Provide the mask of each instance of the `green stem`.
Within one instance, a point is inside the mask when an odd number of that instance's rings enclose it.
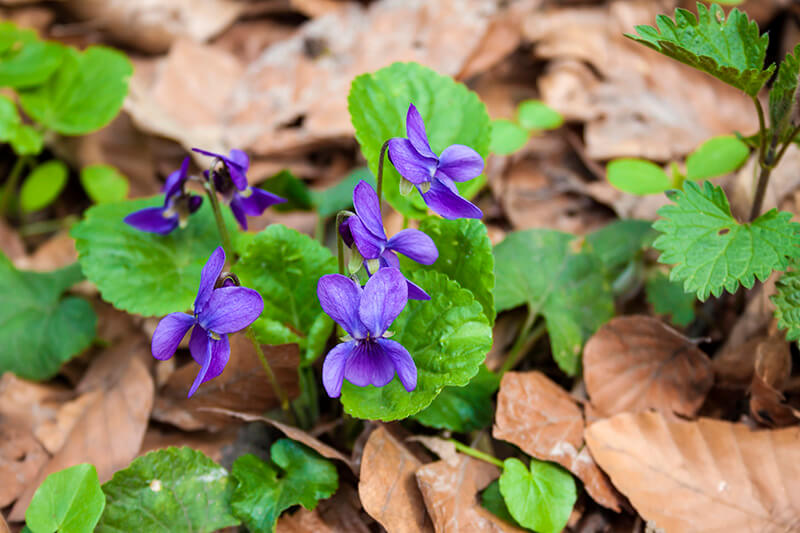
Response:
[[[800,132],[800,124],[793,129],[786,142],[781,148],[777,155],[776,155],[774,164],[776,167],[778,163],[782,158],[789,146],[793,143],[794,139]]]
[[[524,324],[521,329],[519,334],[507,357],[499,371],[501,377],[504,373],[514,368],[522,356],[526,353],[529,348],[543,336],[546,331],[546,324],[543,322],[531,332],[531,329],[534,325],[537,314],[529,310],[528,315]]]
[[[213,211],[222,242],[222,246],[229,261],[234,261],[233,248],[231,243],[231,239],[224,221],[219,201],[216,192],[214,181],[214,168],[216,165],[217,161],[216,158],[209,169],[209,177],[203,184]]]
[[[318,214],[315,226],[315,238],[319,243],[323,244],[325,239],[325,221],[324,217],[323,217]]]
[[[480,460],[494,465],[502,469],[504,466],[503,462],[493,456],[475,449],[460,442],[454,439],[448,439],[456,448],[460,452]]]
[[[281,408],[287,416],[290,421],[294,424],[294,417],[290,407],[288,396],[279,383],[262,349],[260,344],[256,338],[252,328],[248,327],[245,332],[253,345],[264,370],[280,402]]]
[[[409,219],[408,217],[404,215],[403,218],[403,223],[402,227],[403,229],[407,229],[409,226]]]
[[[6,210],[11,197],[15,192],[23,170],[30,160],[29,156],[24,156],[18,158],[11,170],[2,191],[2,196],[0,196],[0,215],[4,215],[8,212]]]
[[[337,213],[335,227],[337,246],[338,272],[343,275],[345,274],[344,263],[344,243],[340,231],[340,225],[350,213],[346,211],[341,211]]]
[[[61,219],[48,220],[35,222],[21,226],[18,231],[21,236],[39,235],[40,234],[49,233],[63,229],[68,229],[80,219],[73,214]]]
[[[758,115],[759,125],[759,141],[760,145],[759,150],[759,160],[763,166],[766,147],[766,139],[767,131],[764,111],[760,101],[757,96],[751,96],[752,100],[755,106]]]
[[[384,142],[381,148],[379,159],[378,167],[377,184],[377,194],[379,202],[379,210],[382,197],[383,173],[385,154],[387,150],[390,141],[388,140]]]

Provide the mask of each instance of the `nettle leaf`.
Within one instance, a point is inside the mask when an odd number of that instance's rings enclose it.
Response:
[[[163,195],[151,198],[97,205],[85,211],[84,220],[72,227],[71,234],[75,239],[81,265],[88,279],[95,284],[104,299],[119,309],[146,316],[161,316],[173,312],[191,309],[199,286],[201,270],[211,254],[219,245],[219,235],[211,208],[205,200],[198,212],[190,216],[186,229],[177,228],[167,236],[139,231],[123,222],[124,216],[143,208],[163,205]],[[232,215],[225,210],[224,216],[230,233],[234,235],[237,231]]]
[[[794,341],[800,340],[800,270],[797,269],[798,262],[793,260],[791,269],[782,274],[776,285],[776,294],[770,298],[775,305],[775,316],[778,321],[778,328],[787,330],[786,336],[787,340]]]
[[[481,221],[474,219],[465,219],[447,220],[436,217],[429,217],[420,222],[419,229],[431,237],[438,249],[439,257],[433,265],[423,265],[401,256],[401,266],[404,273],[416,270],[434,270],[445,274],[464,288],[468,289],[481,304],[489,323],[493,324],[495,319],[494,296],[495,275],[494,270],[494,258],[486,227]]]
[[[100,518],[106,503],[100,485],[95,467],[89,464],[81,464],[50,474],[36,491],[25,513],[26,526],[34,533],[71,532],[92,532]]]
[[[694,304],[696,300],[695,294],[691,292],[685,292],[681,283],[670,280],[668,274],[658,271],[647,278],[645,289],[647,301],[652,305],[656,314],[663,315],[671,315],[671,322],[678,326],[685,326],[692,322],[695,317]]]
[[[275,223],[256,235],[237,264],[235,270],[243,285],[257,290],[264,298],[264,310],[256,325],[259,340],[266,344],[298,343],[304,352],[303,363],[313,362],[323,349],[318,342],[309,342],[312,331],[319,337],[330,333],[333,322],[326,318],[317,299],[317,281],[322,276],[336,271],[336,261],[329,250],[308,236]]]
[[[233,512],[252,532],[266,533],[275,531],[278,518],[284,510],[299,504],[309,510],[313,510],[320,499],[325,499],[333,495],[338,488],[338,474],[334,464],[309,448],[290,439],[279,439],[270,448],[272,465],[251,454],[242,455],[234,462],[231,474],[236,481],[236,485],[231,501]]]
[[[406,276],[432,296],[430,301],[409,301],[405,309],[389,328],[396,334],[392,338],[400,343],[408,350],[418,369],[418,381],[415,391],[407,392],[396,377],[389,385],[378,388],[373,386],[359,387],[344,380],[341,399],[345,411],[352,416],[365,419],[394,420],[408,417],[429,406],[445,387],[467,385],[476,374],[491,346],[492,332],[481,306],[470,292],[439,272],[418,270]]]
[[[71,48],[66,49],[61,66],[45,84],[19,92],[20,105],[33,118],[48,128],[65,135],[79,135],[86,134],[106,126],[118,113],[128,92],[128,82],[133,70],[131,63],[123,53],[102,46],[92,46],[81,52]]]
[[[102,486],[106,499],[106,508],[96,531],[102,533],[139,531],[173,533],[209,533],[220,529],[239,525],[240,521],[232,515],[230,506],[233,483],[226,470],[201,452],[186,447],[165,449],[154,451],[136,459],[126,468],[115,473],[112,479]]]
[[[123,201],[127,197],[129,189],[129,183],[127,177],[122,174],[113,166],[102,164],[96,164],[84,167],[81,171],[80,180],[83,187],[90,199],[96,204],[119,202]]]
[[[64,163],[58,160],[50,160],[35,167],[22,184],[19,200],[22,210],[30,212],[42,209],[46,207],[56,200],[66,185],[68,176],[68,169]]]
[[[705,182],[703,188],[691,181],[686,181],[683,191],[677,191],[672,199],[674,203],[660,208],[658,214],[662,217],[652,226],[662,234],[652,245],[662,252],[658,262],[675,265],[670,274],[670,279],[683,281],[685,292],[695,292],[701,301],[705,301],[709,295],[720,296],[724,289],[733,294],[741,284],[750,289],[756,280],[764,281],[772,271],[785,269],[790,258],[800,256],[800,225],[791,221],[791,213],[771,210],[750,223],[741,224],[732,216],[729,203],[721,187]]]
[[[313,206],[310,192],[306,184],[289,170],[283,170],[261,183],[260,187],[287,200],[287,202],[279,204],[275,204],[271,209],[281,212],[286,212],[294,210],[310,210]]]
[[[612,186],[624,192],[641,196],[660,193],[669,189],[673,186],[673,182],[662,168],[654,163],[645,160],[632,158],[624,158],[611,161],[607,166],[607,179]]]
[[[475,93],[469,90],[466,86],[417,63],[395,63],[378,71],[361,75],[353,80],[348,98],[349,109],[357,140],[373,174],[377,175],[381,147],[389,138],[406,136],[405,123],[409,104],[414,103],[424,120],[431,147],[438,155],[450,144],[463,144],[475,149],[484,159],[488,154],[490,135],[490,123],[486,108]],[[401,195],[399,189],[400,176],[386,157],[384,168],[384,195],[388,202],[401,213],[412,218],[422,218],[428,210],[416,189],[408,196]],[[486,183],[485,174],[475,179],[456,184],[462,195],[471,199]]]
[[[563,125],[564,120],[562,115],[557,111],[548,106],[543,101],[530,99],[521,102],[517,109],[517,121],[520,126],[529,130],[547,130],[559,128]]]
[[[664,15],[659,15],[656,20],[657,28],[645,25],[634,27],[639,35],[625,34],[630,38],[674,59],[707,73],[743,91],[751,96],[756,96],[776,68],[774,64],[764,69],[765,60],[769,39],[767,34],[760,35],[757,23],[749,20],[745,13],[735,8],[725,17],[724,9],[715,4],[709,8],[698,1],[697,6],[698,16],[683,8],[675,9],[675,21]]]
[[[31,272],[16,270],[6,257],[0,253],[0,292],[3,296],[3,302],[0,306],[0,374],[9,371],[23,378],[34,380],[48,379],[58,372],[62,364],[88,347],[95,335],[97,318],[89,303],[78,297],[62,297],[63,293],[71,286],[84,278],[77,263],[65,268],[47,273]]]
[[[57,43],[40,41],[33,30],[19,28],[11,22],[2,22],[0,26],[0,87],[24,88],[38,85],[46,81],[60,65],[66,48]]]
[[[579,370],[581,349],[585,340],[614,315],[614,304],[610,286],[601,260],[590,250],[579,248],[579,242],[573,235],[551,230],[535,229],[511,233],[494,248],[496,276],[495,303],[498,312],[527,304],[530,313],[544,317],[550,338],[554,358],[561,369],[574,376]]]
[[[712,138],[706,141],[692,153],[688,157],[686,162],[687,168],[687,179],[694,180],[708,179],[727,174],[736,170],[746,161],[750,153],[748,146],[733,135],[724,135]]]
[[[499,155],[506,155],[514,153],[523,147],[528,141],[530,137],[530,133],[526,129],[507,119],[496,119],[491,122],[491,133],[489,151]]]
[[[781,64],[769,94],[769,113],[771,126],[778,131],[780,138],[785,141],[784,132],[790,125],[792,110],[797,97],[798,79],[800,75],[800,44],[797,44],[792,53],[788,53]]]
[[[458,432],[465,433],[485,427],[491,423],[494,412],[491,397],[497,391],[500,381],[500,377],[488,370],[485,365],[481,365],[477,375],[464,387],[445,387],[427,408],[412,417],[425,426]]]
[[[354,170],[340,182],[333,186],[323,190],[311,191],[312,200],[316,207],[319,216],[325,218],[335,215],[338,211],[350,208],[353,204],[353,192],[357,184],[363,180],[367,182],[374,188],[376,188],[376,179],[367,167],[363,167]]]
[[[499,488],[511,516],[521,525],[541,533],[557,533],[563,530],[566,525],[577,498],[577,493],[574,479],[566,470],[555,464],[531,459],[530,470],[519,459],[512,458],[504,460],[504,469],[499,479]]]

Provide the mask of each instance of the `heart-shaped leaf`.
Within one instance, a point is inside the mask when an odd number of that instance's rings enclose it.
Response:
[[[71,532],[92,532],[100,518],[106,503],[100,485],[95,467],[89,464],[79,464],[49,475],[35,493],[25,513],[26,526],[34,533]]]

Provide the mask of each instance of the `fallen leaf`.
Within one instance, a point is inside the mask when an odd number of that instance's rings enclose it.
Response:
[[[64,231],[56,234],[41,245],[36,250],[32,255],[19,258],[14,264],[18,269],[38,271],[53,271],[70,265],[76,262],[78,258],[74,240],[69,236],[68,232]]]
[[[789,343],[783,337],[771,337],[761,341],[757,347],[753,375],[750,390],[750,412],[757,421],[764,425],[776,427],[792,425],[800,418],[800,412],[787,405],[783,392],[788,381],[791,376],[792,363]]]
[[[369,436],[362,455],[358,491],[365,511],[389,531],[396,533],[432,532],[434,529],[426,512],[422,496],[415,480],[415,473],[423,464],[383,427],[379,426]]]
[[[755,337],[743,343],[722,351],[712,359],[712,366],[715,376],[715,385],[723,387],[732,387],[745,388],[752,382],[757,347],[765,339],[761,337]]]
[[[628,497],[642,517],[664,531],[745,531],[772,532],[797,531],[800,524],[800,428],[752,431],[746,425],[702,418],[692,422],[668,419],[659,412],[637,413],[625,413],[593,424],[586,430],[586,440],[599,465],[608,473],[617,488]]]
[[[139,454],[140,457],[154,450],[164,449],[173,446],[177,447],[186,446],[202,452],[218,464],[223,460],[223,449],[233,443],[237,439],[238,428],[232,427],[216,432],[186,432],[166,427],[151,426],[146,431]]]
[[[45,420],[34,429],[34,434],[38,440],[50,454],[54,454],[61,449],[72,429],[86,410],[88,406],[96,400],[99,392],[90,392],[77,397],[73,400],[62,404],[54,418]]]
[[[335,530],[330,527],[320,518],[319,513],[315,510],[310,511],[302,507],[294,513],[284,513],[277,522],[276,529],[276,533],[335,533]]]
[[[461,456],[458,454],[454,443],[446,439],[430,436],[413,436],[406,439],[407,442],[418,442],[437,455],[450,466],[457,466],[460,461]]]
[[[27,429],[15,426],[6,420],[0,418],[0,477],[3,481],[0,485],[0,509],[13,503],[35,478],[39,471],[49,459],[48,453]],[[0,532],[4,523],[0,521]]]
[[[42,424],[55,419],[62,403],[74,397],[73,393],[65,388],[49,385],[45,385],[20,379],[10,372],[5,372],[0,379],[0,418],[15,426],[25,428],[32,433]]]
[[[713,374],[709,358],[689,340],[657,319],[647,316],[635,315],[614,318],[599,329],[587,342],[583,359],[586,388],[592,404],[596,409],[607,416],[625,412],[638,412],[650,409],[656,409],[668,414],[674,413],[690,417],[697,412],[713,384]]]
[[[501,381],[498,402],[492,434],[494,438],[510,442],[537,459],[559,463],[582,480],[587,491],[594,500],[608,508],[619,511],[621,499],[603,472],[599,470],[583,442],[584,418],[581,410],[569,393],[539,372],[506,372]]]
[[[309,511],[303,508],[292,514],[285,513],[279,520],[277,524],[277,533],[370,533],[369,529],[362,518],[361,507],[357,493],[350,485],[342,485],[333,497],[320,501],[315,510]]]
[[[0,252],[4,253],[12,262],[16,263],[20,258],[24,258],[26,255],[25,247],[23,242],[19,235],[12,227],[7,224],[5,220],[0,220]]]
[[[11,533],[10,529],[2,515],[1,513],[0,515],[0,533]]]

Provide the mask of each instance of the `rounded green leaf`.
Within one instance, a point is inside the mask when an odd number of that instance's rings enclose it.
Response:
[[[42,150],[44,142],[44,135],[34,127],[26,124],[19,124],[9,140],[10,143],[15,153],[20,156],[27,155],[38,155]]]
[[[20,207],[27,212],[35,211],[46,207],[56,200],[66,184],[68,175],[68,169],[64,163],[58,160],[51,160],[36,166],[23,183],[20,193]]]
[[[396,333],[392,339],[402,344],[408,351],[416,364],[418,372],[417,388],[407,393],[397,377],[385,387],[359,387],[344,381],[341,400],[346,412],[352,416],[365,419],[396,420],[415,414],[431,404],[445,386],[465,386],[477,373],[492,343],[491,329],[480,305],[469,291],[460,287],[457,283],[441,273],[429,271],[417,271],[408,276],[409,280],[421,286],[431,297],[430,301],[409,300],[405,309],[389,328]]]
[[[226,470],[199,451],[185,447],[179,448],[171,447],[166,449],[154,451],[136,459],[125,469],[117,472],[102,488],[106,496],[106,509],[96,531],[100,533],[138,532],[209,533],[225,528],[239,525],[240,521],[231,514],[230,501],[233,484]]]
[[[21,121],[16,105],[7,95],[0,94],[0,142],[8,142],[14,135]]]
[[[694,306],[696,301],[695,294],[691,292],[685,292],[681,283],[670,280],[668,275],[660,271],[656,271],[647,279],[645,287],[647,301],[652,305],[655,313],[661,315],[671,315],[673,324],[680,326],[686,326],[694,320],[695,316]]]
[[[34,31],[27,29],[21,29],[10,22],[2,22],[0,26],[0,87],[12,87],[18,89],[38,85],[46,81],[60,65],[66,48],[56,43],[39,40]]]
[[[296,210],[310,210],[312,207],[312,201],[310,192],[306,184],[289,170],[282,170],[259,185],[261,188],[279,196],[287,200],[286,202],[274,205],[272,209],[279,212],[286,212]]]
[[[646,195],[660,193],[672,188],[672,182],[662,168],[652,162],[633,158],[625,158],[611,161],[607,166],[607,178],[610,184],[621,191],[636,195]]]
[[[84,220],[72,227],[71,235],[75,238],[81,266],[88,279],[96,285],[103,298],[119,309],[146,316],[158,316],[191,308],[198,290],[201,270],[211,254],[219,245],[219,235],[211,209],[206,199],[198,212],[190,216],[187,227],[176,229],[167,236],[139,231],[123,222],[126,215],[143,208],[163,205],[163,196],[95,206],[86,211]],[[225,210],[226,225],[232,234],[236,232],[232,216]]]
[[[732,135],[725,135],[712,138],[705,142],[687,158],[687,179],[694,180],[707,179],[725,175],[738,169],[748,158],[750,151],[746,144]]]
[[[518,523],[539,533],[557,533],[563,530],[566,525],[577,498],[577,492],[573,477],[560,466],[550,463],[531,459],[530,471],[519,459],[512,458],[504,460],[504,470],[499,479],[499,488],[509,512]]]
[[[556,129],[563,125],[564,120],[562,115],[557,111],[548,106],[543,102],[539,100],[526,100],[519,104],[517,111],[517,120],[520,126],[529,130],[543,130]]]
[[[367,167],[363,167],[354,170],[337,184],[326,189],[318,191],[311,191],[312,199],[316,207],[318,215],[322,217],[329,217],[335,215],[338,211],[350,208],[353,204],[353,193],[356,185],[363,180],[367,182],[374,188],[376,188],[376,179]]]
[[[489,151],[496,154],[503,155],[511,154],[522,148],[527,142],[530,137],[529,132],[515,123],[505,119],[497,119],[492,121],[491,126],[491,137]]]
[[[409,104],[414,103],[424,120],[431,147],[438,155],[451,144],[463,144],[475,149],[484,159],[488,154],[490,131],[489,119],[485,106],[474,92],[470,91],[466,86],[417,63],[395,63],[385,68],[356,77],[351,85],[348,101],[351,118],[359,144],[373,174],[377,176],[377,172],[381,148],[384,142],[394,137],[406,137],[405,122]],[[408,196],[401,195],[399,188],[399,175],[387,158],[384,165],[384,193],[387,200],[395,209],[412,218],[421,218],[428,210],[416,189]],[[482,175],[476,179],[456,184],[462,195],[469,198],[475,195],[485,183],[486,177]]]
[[[124,200],[127,196],[129,189],[129,183],[127,177],[122,174],[115,168],[109,165],[99,164],[95,164],[83,168],[80,175],[80,180],[87,194],[93,202],[98,204],[105,203],[119,202]]]
[[[91,533],[102,515],[106,502],[95,467],[90,464],[80,464],[49,475],[35,493],[26,511],[25,517],[27,526],[34,533],[52,533],[58,531],[62,533]]]

